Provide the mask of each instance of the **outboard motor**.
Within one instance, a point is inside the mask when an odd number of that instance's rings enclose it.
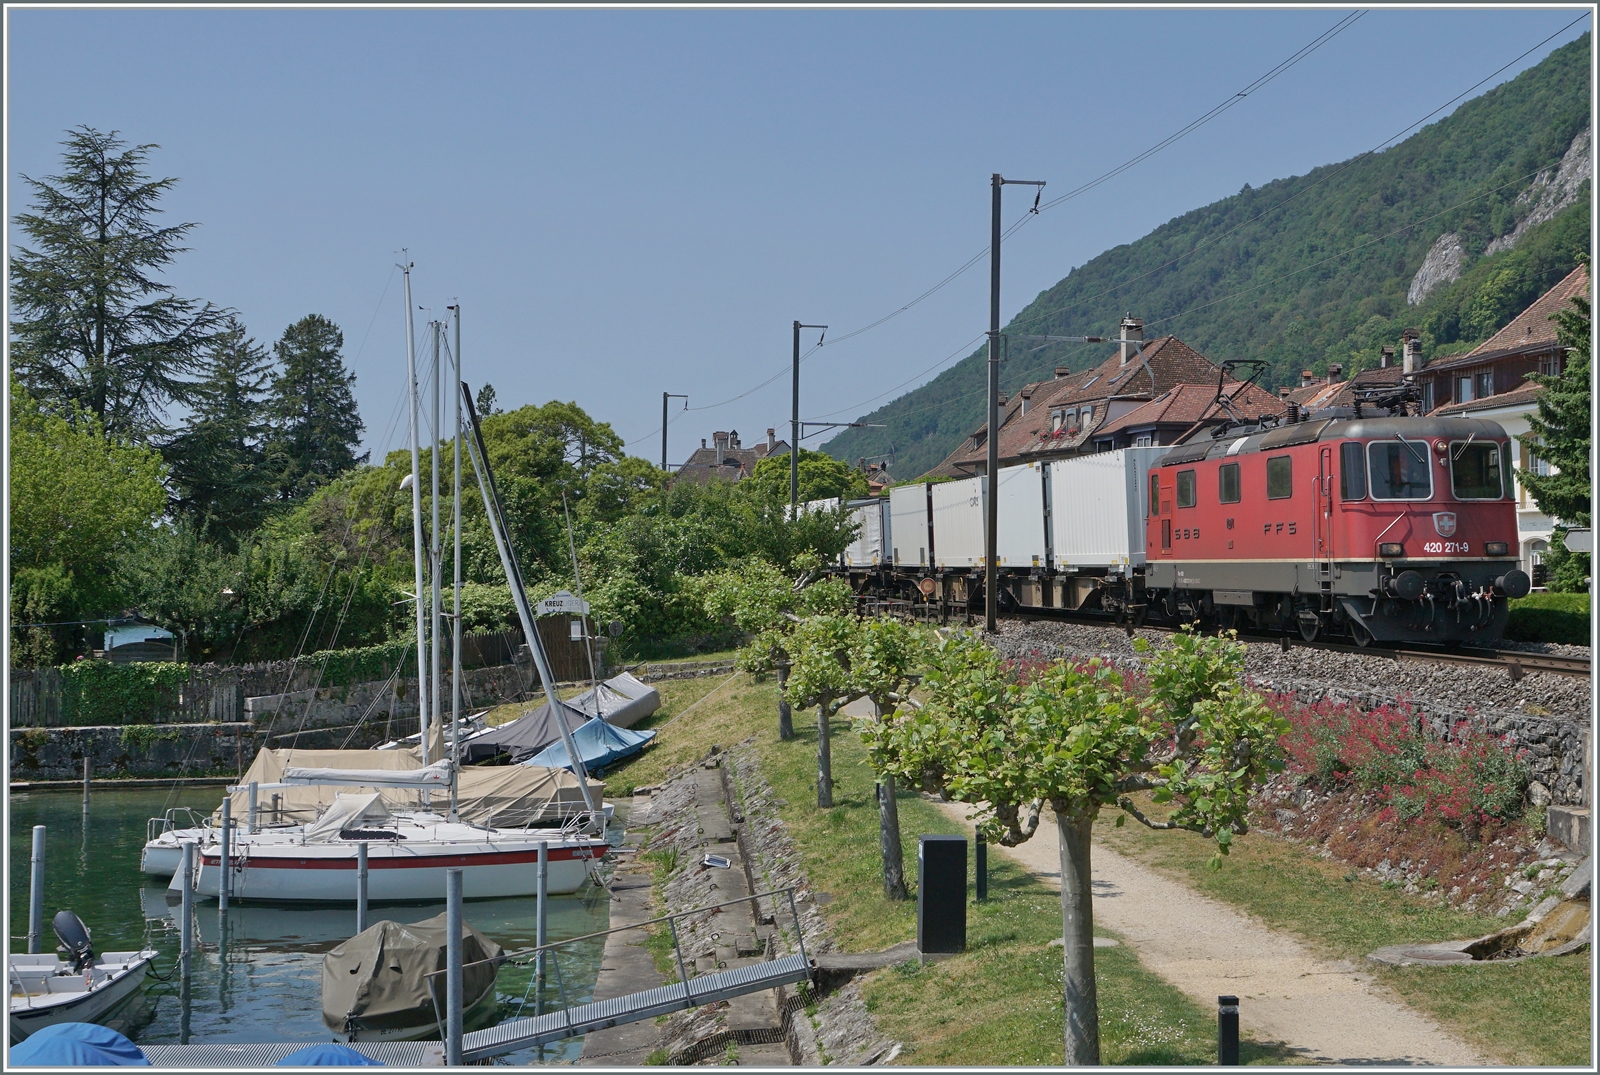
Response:
[[[73,971],[80,972],[93,965],[95,957],[88,929],[77,915],[69,910],[62,910],[57,912],[52,921],[54,931],[73,963]]]

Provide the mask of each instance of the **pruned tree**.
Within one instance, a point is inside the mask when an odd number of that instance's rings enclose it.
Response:
[[[911,703],[910,690],[920,677],[925,654],[930,646],[927,630],[891,617],[882,616],[858,621],[848,657],[852,694],[869,699],[874,705],[874,717],[864,723],[868,729],[864,739],[871,741],[871,727],[891,719],[900,707]],[[900,828],[898,819],[896,778],[892,771],[879,772],[880,847],[886,898],[897,900],[907,899]]]
[[[361,462],[356,453],[364,427],[352,391],[355,379],[342,362],[343,335],[336,323],[314,313],[289,326],[274,347],[280,368],[272,380],[268,411],[276,432],[268,448],[268,465],[273,472],[278,497],[283,500],[301,500]]]
[[[778,712],[780,740],[794,738],[791,703],[787,692],[793,631],[806,614],[846,613],[854,604],[853,594],[842,580],[819,578],[820,561],[813,556],[797,558],[800,574],[792,578],[767,561],[752,557],[736,568],[712,575],[705,588],[705,609],[710,618],[730,622],[737,630],[753,637],[740,651],[740,668],[753,673],[775,672],[779,690]]]
[[[32,210],[15,218],[23,238],[11,260],[12,368],[19,379],[48,410],[74,421],[79,413],[92,417],[100,430],[114,440],[152,444],[162,431],[167,405],[188,400],[187,376],[224,323],[227,312],[202,301],[180,298],[156,275],[186,249],[183,242],[196,223],[157,226],[158,200],[178,181],[174,178],[152,179],[145,169],[153,143],[130,147],[117,135],[82,126],[67,131],[62,173],[39,179],[21,177],[34,195]]]
[[[821,809],[834,806],[832,791],[834,782],[831,773],[831,720],[841,708],[857,697],[851,674],[851,651],[856,641],[856,619],[848,614],[810,616],[796,625],[789,643],[791,667],[785,691],[792,704],[803,708],[816,707],[818,714],[818,761],[817,804]]]
[[[975,807],[979,830],[987,838],[1012,847],[1034,836],[1046,804],[1056,817],[1061,875],[1065,984],[1065,1064],[1098,1065],[1099,1047],[1090,880],[1090,832],[1101,807],[1112,804],[1153,829],[1188,829],[1217,841],[1216,866],[1235,835],[1246,832],[1249,795],[1271,773],[1282,769],[1277,743],[1287,724],[1241,683],[1244,648],[1230,639],[1182,632],[1147,661],[1150,690],[1142,696],[1130,690],[1121,671],[1098,659],[1077,663],[1059,661],[1019,674],[973,634],[945,638],[928,656],[927,703],[921,708],[902,707],[868,731],[873,762],[878,768]],[[1167,816],[1152,818],[1130,796],[1148,790]]]

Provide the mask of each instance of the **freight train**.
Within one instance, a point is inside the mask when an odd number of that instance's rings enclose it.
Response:
[[[885,498],[846,502],[858,532],[837,566],[863,595],[908,599],[940,610],[982,608],[986,500],[998,500],[997,602],[1004,613],[1097,612],[1122,624],[1191,622],[1226,629],[1383,643],[1489,644],[1500,640],[1511,599],[1528,594],[1530,578],[1520,569],[1509,438],[1495,421],[1365,413],[1360,405],[1225,426],[1175,447],[1136,447],[1002,468],[992,486],[987,476],[897,486]]]

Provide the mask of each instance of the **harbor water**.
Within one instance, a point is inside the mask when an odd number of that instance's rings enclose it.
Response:
[[[57,943],[49,922],[57,910],[72,909],[91,930],[96,951],[136,950],[147,944],[158,952],[143,993],[106,1022],[142,1045],[190,1042],[314,1042],[334,1040],[321,1018],[322,955],[354,933],[354,904],[313,906],[231,904],[224,916],[215,901],[194,903],[196,951],[187,990],[175,970],[179,950],[178,907],[168,905],[166,882],[140,873],[139,861],[148,819],[184,805],[209,814],[222,798],[220,786],[176,789],[92,791],[87,813],[81,795],[63,792],[24,792],[10,795],[10,949],[25,952],[29,902],[29,865],[33,825],[47,825],[43,951],[52,951]],[[536,900],[532,897],[467,902],[464,919],[510,952],[536,943]],[[593,884],[576,894],[549,898],[547,937],[552,942],[607,929],[610,894]],[[596,941],[560,949],[559,966],[568,1004],[591,1000],[604,946]],[[468,1029],[534,1012],[530,967],[509,963],[499,970],[496,1010]],[[402,922],[421,921],[444,911],[443,892],[437,903],[372,906],[368,923],[386,918]],[[581,1039],[507,1055],[508,1063],[571,1062],[581,1053]],[[554,974],[547,972],[544,1009],[562,1005]]]

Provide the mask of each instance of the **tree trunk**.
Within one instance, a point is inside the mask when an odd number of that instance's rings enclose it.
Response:
[[[787,741],[794,738],[791,706],[784,693],[789,676],[790,666],[788,662],[779,662],[776,667],[777,673],[777,681],[780,694],[778,705],[779,729],[780,740]]]
[[[830,808],[834,805],[832,794],[830,726],[828,704],[819,705],[818,754],[818,775],[817,791],[819,808]]]
[[[882,775],[880,787],[880,844],[883,862],[885,897],[891,900],[904,900],[908,898],[905,883],[901,836],[898,818],[895,781],[892,775]]]
[[[1065,1066],[1097,1066],[1100,1062],[1097,1001],[1094,962],[1090,859],[1090,837],[1092,818],[1070,814],[1061,803],[1056,809],[1061,877],[1065,983]]]

